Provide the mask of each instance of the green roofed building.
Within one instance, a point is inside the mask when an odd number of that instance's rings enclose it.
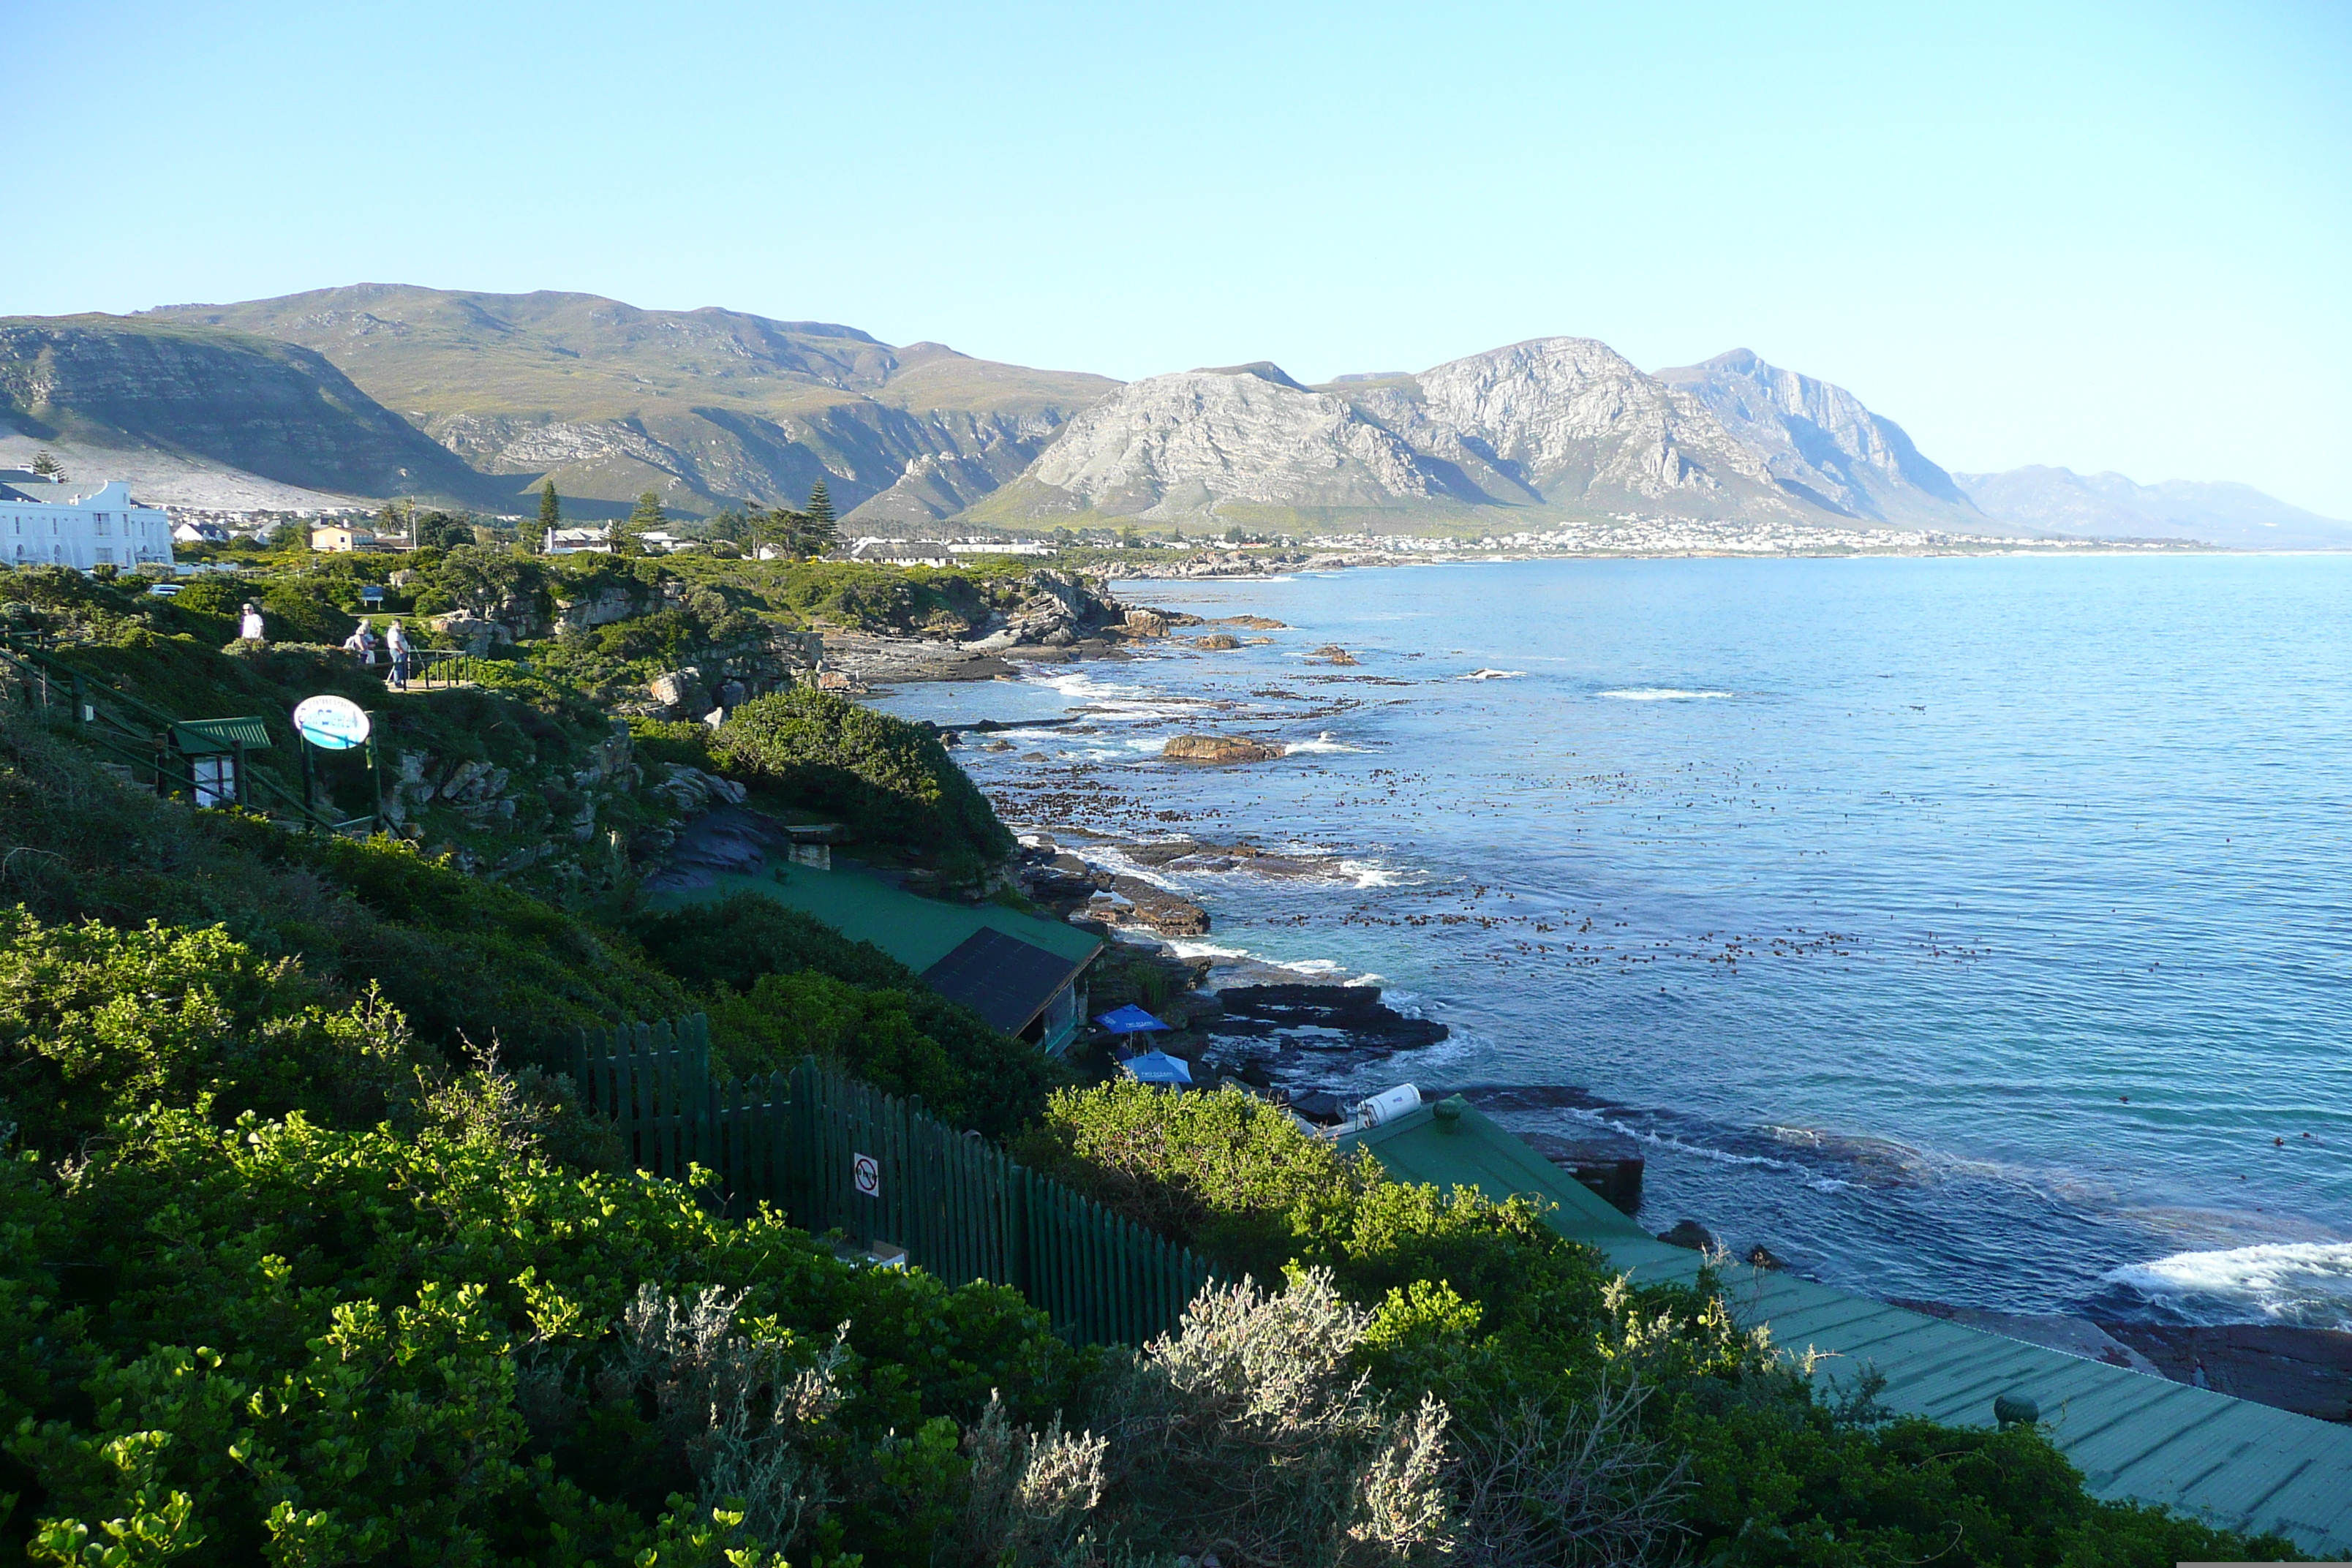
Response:
[[[1894,1410],[1958,1426],[1992,1426],[1996,1399],[2031,1399],[2049,1436],[2083,1472],[2095,1495],[2167,1506],[2229,1529],[2280,1534],[2325,1559],[2352,1557],[2352,1426],[2318,1420],[1937,1319],[1776,1271],[1727,1264],[1721,1271],[1725,1297],[1745,1325],[1769,1324],[1774,1342],[1789,1352],[1822,1352],[1816,1376],[1847,1384],[1871,1365],[1887,1376],[1881,1400]],[[1636,1283],[1691,1282],[1703,1264],[1698,1253],[1660,1242],[1512,1133],[1456,1097],[1340,1136],[1341,1146],[1369,1149],[1393,1177],[1443,1187],[1473,1186],[1495,1200],[1523,1194],[1549,1203],[1552,1228],[1596,1249]]]
[[[704,886],[652,894],[648,903],[665,909],[714,902],[746,890],[803,911],[854,940],[867,942],[919,973],[933,990],[971,1007],[994,1026],[1058,1056],[1070,1042],[1086,1013],[1082,975],[1104,944],[1078,929],[996,905],[953,903],[913,895],[867,872],[791,863],[772,865],[753,872],[719,871]]]

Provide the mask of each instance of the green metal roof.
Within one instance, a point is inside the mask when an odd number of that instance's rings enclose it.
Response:
[[[1873,1364],[1889,1379],[1880,1399],[1894,1409],[1958,1426],[1990,1426],[1996,1395],[2021,1392],[2037,1401],[2051,1437],[2083,1471],[2095,1495],[2167,1505],[2226,1528],[2281,1534],[2320,1556],[2352,1556],[2352,1429],[1935,1319],[1778,1272],[1732,1265],[1723,1270],[1724,1294],[1743,1324],[1769,1323],[1780,1347],[1824,1352],[1816,1377],[1846,1384]],[[1697,1253],[1661,1243],[1475,1108],[1466,1109],[1450,1131],[1426,1106],[1381,1127],[1344,1135],[1342,1144],[1369,1148],[1397,1178],[1446,1187],[1471,1185],[1496,1198],[1525,1194],[1550,1200],[1552,1228],[1595,1247],[1639,1283],[1690,1282],[1702,1264]]]
[[[171,726],[173,745],[184,753],[201,754],[229,752],[240,744],[249,750],[269,749],[272,743],[264,720],[257,716],[177,721]]]
[[[717,902],[735,893],[748,890],[801,910],[854,939],[869,942],[919,973],[930,969],[982,929],[992,929],[1080,965],[1100,950],[1101,941],[1064,922],[1043,920],[993,903],[965,905],[916,896],[866,872],[790,864],[756,874],[719,872],[710,887],[656,894],[647,900],[652,908],[667,909]]]

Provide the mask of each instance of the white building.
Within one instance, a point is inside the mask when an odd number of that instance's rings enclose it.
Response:
[[[588,552],[614,553],[613,525],[609,524],[550,529],[545,536],[545,552],[551,555]]]
[[[148,563],[168,564],[173,560],[169,520],[163,510],[140,506],[131,500],[127,480],[76,484],[47,481],[27,475],[12,475],[0,481],[0,561],[16,568],[54,563],[87,572],[97,564],[131,567]]]

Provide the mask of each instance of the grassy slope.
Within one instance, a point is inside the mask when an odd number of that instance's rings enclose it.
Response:
[[[165,321],[94,315],[0,319],[0,412],[29,434],[102,446],[146,447],[218,462],[285,483],[346,495],[410,493],[481,505],[495,489],[361,389],[326,359],[300,346],[261,336]]]
[[[326,355],[376,397],[483,465],[514,430],[550,422],[624,422],[691,464],[684,475],[644,456],[614,453],[557,464],[551,473],[565,494],[615,501],[649,488],[691,510],[729,496],[797,503],[821,476],[849,506],[895,481],[907,460],[933,447],[898,416],[935,410],[1018,417],[1079,408],[1116,384],[1097,376],[1034,370],[971,359],[932,343],[898,351],[850,328],[773,320],[719,309],[656,312],[579,294],[487,295],[396,286],[363,285],[232,305],[173,307],[170,321],[226,327],[299,343]],[[494,464],[535,485],[542,469]]]

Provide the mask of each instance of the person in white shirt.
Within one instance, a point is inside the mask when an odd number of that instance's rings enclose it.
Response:
[[[391,673],[388,685],[394,689],[404,689],[407,679],[410,646],[401,622],[395,619],[389,623],[385,636],[385,647],[390,658]]]
[[[242,605],[239,634],[240,639],[260,644],[266,641],[262,614],[253,602],[247,602]]]

